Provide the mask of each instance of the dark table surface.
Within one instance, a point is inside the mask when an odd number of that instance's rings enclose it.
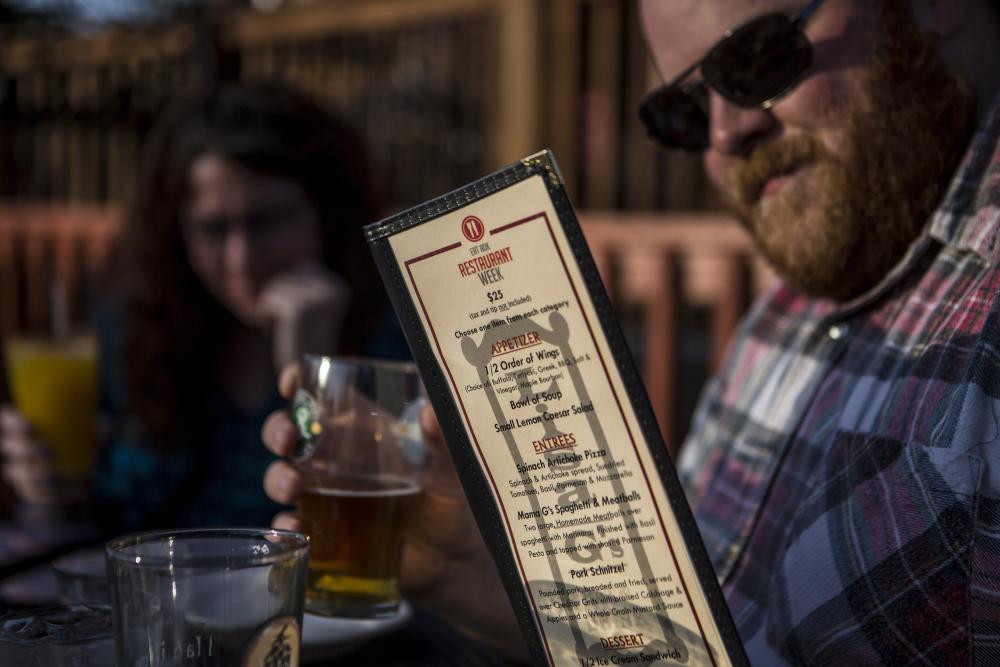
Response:
[[[99,544],[101,535],[94,524],[84,521],[66,520],[50,516],[34,515],[25,513],[16,518],[0,520],[0,581],[15,574],[48,562],[54,557],[88,545]]]
[[[374,665],[390,667],[404,666],[425,667],[452,665],[467,667],[490,667],[511,664],[503,659],[492,649],[461,634],[440,618],[416,606],[411,620],[402,627],[388,634],[373,638],[343,654],[307,664],[328,667],[342,667],[362,665]]]
[[[406,624],[385,634],[376,636],[360,643],[354,643],[333,649],[333,654],[303,659],[303,667],[355,667],[362,665],[385,667],[431,667],[457,665],[464,667],[496,667],[513,664],[505,660],[491,648],[462,635],[440,618],[422,609],[414,608],[412,616]],[[33,607],[20,605],[8,606],[7,612],[29,613]]]
[[[21,517],[16,520],[0,521],[0,614],[19,612],[58,602],[58,590],[55,577],[49,564],[52,559],[80,548],[99,546],[101,542],[97,529],[89,524]],[[342,667],[364,665],[395,667],[409,666],[420,667],[459,665],[466,667],[491,667],[510,664],[491,648],[462,634],[439,617],[414,605],[408,620],[370,638],[334,649],[328,657],[309,661],[303,664],[327,667]]]

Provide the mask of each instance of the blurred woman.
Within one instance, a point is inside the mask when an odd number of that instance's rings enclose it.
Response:
[[[397,359],[408,353],[364,243],[361,226],[378,218],[378,211],[362,142],[352,131],[301,95],[276,84],[241,84],[206,92],[168,112],[150,136],[136,193],[116,255],[109,301],[97,320],[102,346],[102,408],[112,434],[102,451],[93,493],[98,515],[109,531],[194,525],[266,525],[277,508],[261,491],[259,481],[271,458],[258,447],[260,429],[266,415],[283,404],[275,389],[277,369],[303,352],[360,354]],[[38,449],[25,426],[8,414],[3,433],[4,452]],[[14,458],[5,463],[5,475],[22,498],[36,495],[45,475],[21,473]]]

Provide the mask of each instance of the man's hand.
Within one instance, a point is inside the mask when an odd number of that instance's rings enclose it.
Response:
[[[428,405],[421,414],[422,431],[430,451],[429,467],[417,509],[410,519],[402,562],[401,585],[406,595],[419,601],[471,635],[495,645],[513,658],[527,659],[527,651],[492,559],[481,537],[457,476],[433,410]],[[265,474],[264,485],[267,495],[280,504],[294,504],[302,494],[304,478],[288,461],[280,460],[271,464]],[[262,434],[265,445],[278,456],[289,456],[297,443],[297,430],[286,411],[272,413],[265,423]],[[280,392],[286,397],[292,396],[299,384],[298,366],[289,366],[282,372],[279,382]],[[305,524],[295,512],[283,512],[272,521],[275,528],[302,531]]]
[[[351,290],[343,279],[320,265],[310,263],[275,278],[262,289],[258,304],[260,320],[270,323],[273,340],[273,356],[277,370],[296,360],[304,353],[329,354],[336,350],[339,336],[351,297]]]

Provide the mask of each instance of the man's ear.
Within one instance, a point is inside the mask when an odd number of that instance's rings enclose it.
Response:
[[[964,21],[969,2],[975,0],[910,0],[914,20],[920,28],[927,32],[941,36],[946,37],[958,31]]]

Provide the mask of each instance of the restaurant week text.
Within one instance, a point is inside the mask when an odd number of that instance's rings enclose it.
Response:
[[[478,370],[479,382],[465,386],[492,394],[490,404],[495,417],[493,431],[505,440],[524,490],[515,494],[529,503],[511,514],[530,531],[535,531],[542,550],[527,549],[527,557],[548,559],[554,581],[624,578],[631,565],[639,568],[635,582],[652,582],[654,578],[645,544],[655,540],[655,533],[645,532],[659,524],[656,518],[650,518],[641,531],[635,520],[616,525],[611,532],[623,534],[603,538],[608,531],[601,518],[606,510],[614,508],[622,515],[642,511],[634,506],[648,502],[643,493],[624,484],[623,474],[599,476],[597,484],[609,484],[611,489],[595,485],[596,464],[613,461],[615,470],[619,467],[602,433],[581,366],[593,360],[589,352],[576,356],[570,345],[569,324],[560,311],[571,306],[569,298],[516,313],[502,313],[516,302],[498,289],[485,293],[490,305],[468,312],[469,320],[489,319],[478,327],[453,331],[466,361]],[[509,246],[493,251],[487,243],[470,248],[471,259],[456,263],[460,277],[477,276],[483,286],[503,280],[515,255]],[[669,647],[681,647],[675,658],[688,655],[666,614],[667,603],[654,585],[646,591],[652,604],[629,611],[653,613]],[[626,632],[604,637],[602,661],[623,657],[616,652],[643,647],[642,634]],[[523,459],[521,429],[528,433],[534,461]],[[571,530],[558,535],[548,530],[551,520],[573,524]],[[568,395],[555,374],[562,368],[573,391]],[[565,616],[559,620],[576,625],[589,615]],[[538,478],[542,471],[562,478],[549,484]],[[564,588],[560,596],[562,605],[570,605],[572,592]],[[510,389],[515,395],[501,402],[497,390]],[[533,302],[532,295],[517,295],[517,305]],[[548,384],[540,382],[542,372],[553,372]],[[626,561],[626,548],[634,552],[635,562]],[[533,318],[547,314],[549,327]],[[569,564],[554,558],[557,554],[569,558]],[[555,496],[538,495],[544,488]],[[611,584],[628,586],[624,579]],[[586,428],[576,419],[586,418]]]

